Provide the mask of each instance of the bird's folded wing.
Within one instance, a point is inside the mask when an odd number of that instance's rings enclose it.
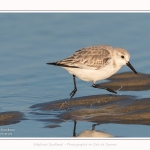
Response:
[[[64,67],[80,68],[83,69],[99,69],[105,67],[109,62],[109,61],[111,58],[110,52],[108,50],[109,46],[103,45],[101,46],[90,46],[77,51],[76,52],[76,53],[69,57],[60,61],[56,62],[55,66],[56,65]]]

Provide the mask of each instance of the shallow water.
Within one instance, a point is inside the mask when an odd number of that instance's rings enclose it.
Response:
[[[150,74],[149,63],[149,59],[150,53],[149,49],[150,45],[149,41],[150,37],[149,31],[150,29],[150,13],[25,13],[1,13],[0,16],[1,23],[0,24],[0,66],[1,70],[0,77],[0,87],[1,91],[0,100],[0,112],[15,111],[19,111],[25,114],[24,120],[23,120],[18,123],[4,126],[0,126],[0,129],[13,128],[14,130],[11,135],[4,135],[0,134],[1,137],[72,137],[73,123],[72,121],[62,122],[59,127],[51,128],[46,128],[44,127],[50,124],[49,122],[37,121],[39,115],[34,114],[30,107],[35,104],[68,98],[73,86],[72,76],[62,69],[58,67],[50,66],[46,65],[46,62],[59,60],[67,57],[74,53],[77,50],[86,46],[100,44],[108,44],[117,47],[124,47],[130,52],[131,56],[130,62],[138,72]],[[106,124],[96,126],[96,129],[118,137],[150,137],[150,126],[144,125]],[[83,82],[77,79],[78,92],[76,93],[75,97],[103,94],[110,94],[108,91],[92,88],[90,83]],[[150,95],[149,89],[145,91],[121,91],[122,94],[131,95],[149,99]],[[79,121],[77,125],[77,134],[84,130],[90,130],[92,126],[92,122],[85,122]],[[57,114],[54,110],[54,113],[42,112],[39,119],[52,119]],[[129,71],[129,68],[125,66],[118,73]]]

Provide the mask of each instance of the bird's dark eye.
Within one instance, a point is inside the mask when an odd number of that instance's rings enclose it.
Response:
[[[122,58],[124,58],[123,54],[121,57]]]

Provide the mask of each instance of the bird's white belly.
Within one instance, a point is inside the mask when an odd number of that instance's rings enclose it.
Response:
[[[119,67],[115,67],[117,68],[111,67],[113,68],[107,67],[105,67],[101,69],[97,70],[87,69],[71,68],[67,67],[62,67],[65,69],[71,74],[75,75],[76,76],[80,79],[86,81],[91,81],[95,83],[96,81],[105,79],[109,77],[115,73],[121,68]]]

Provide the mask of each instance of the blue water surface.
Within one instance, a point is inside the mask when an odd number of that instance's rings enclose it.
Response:
[[[1,93],[0,96],[0,112],[11,111],[18,111],[23,112],[28,119],[24,120],[19,123],[5,126],[0,126],[0,128],[11,128],[15,129],[12,135],[6,137],[72,137],[73,122],[71,121],[60,123],[61,126],[56,128],[44,128],[47,124],[36,120],[36,116],[30,113],[30,106],[39,103],[69,98],[69,95],[73,88],[73,83],[72,76],[62,68],[46,65],[47,62],[60,60],[73,54],[77,50],[90,45],[94,45],[107,44],[116,47],[122,47],[127,49],[131,55],[131,63],[138,72],[146,73],[150,73],[150,65],[149,61],[150,53],[149,47],[150,47],[150,13],[0,13],[0,84]],[[96,126],[97,129],[110,133],[118,137],[150,137],[150,126],[142,125],[131,125],[109,124]],[[92,83],[88,83],[77,79],[78,91],[74,97],[103,94],[108,94],[108,91],[93,89],[91,86]],[[138,92],[134,91],[126,91],[121,93],[123,94],[134,95],[145,98],[150,96],[150,91],[142,91]],[[87,129],[91,129],[92,124],[88,122],[79,122],[77,132]],[[124,66],[119,72],[131,71],[128,67]],[[48,117],[43,115],[41,118]]]

